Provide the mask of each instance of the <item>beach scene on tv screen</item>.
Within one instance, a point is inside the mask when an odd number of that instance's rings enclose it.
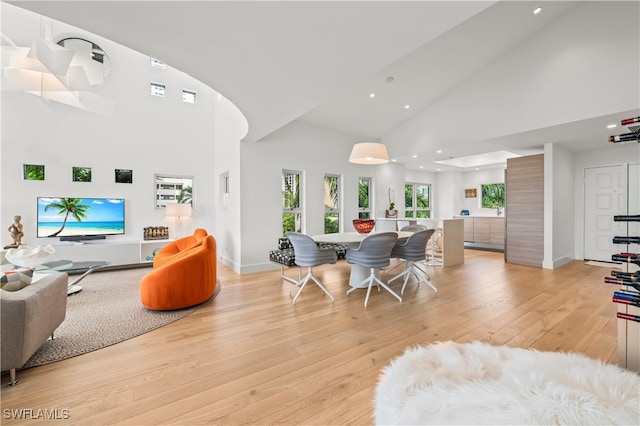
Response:
[[[112,198],[54,198],[38,197],[37,238],[49,237],[124,234],[124,199]]]

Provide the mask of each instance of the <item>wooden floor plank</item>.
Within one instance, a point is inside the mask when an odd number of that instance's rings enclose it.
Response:
[[[373,290],[367,309],[364,305],[365,289],[346,295],[350,266],[344,262],[315,268],[316,273],[336,299],[334,303],[314,284],[305,289],[295,306],[291,301],[297,289],[280,278],[280,270],[239,276],[223,265],[218,265],[222,292],[187,317],[149,333],[94,352],[49,365],[18,371],[21,384],[12,388],[2,387],[2,409],[69,409],[70,418],[55,423],[84,425],[129,424],[372,424],[373,398],[381,369],[410,346],[448,340],[463,342],[478,340],[519,347],[576,352],[611,363],[616,363],[617,328],[616,305],[610,301],[614,286],[602,283],[609,270],[575,261],[553,271],[504,263],[503,253],[465,249],[465,264],[451,267],[426,267],[438,292],[410,280],[401,303],[385,291]],[[3,425],[24,424],[16,418],[3,418]],[[394,281],[393,288],[399,291],[403,283]],[[4,374],[1,380],[5,385],[9,378]],[[294,267],[287,275],[297,275]]]

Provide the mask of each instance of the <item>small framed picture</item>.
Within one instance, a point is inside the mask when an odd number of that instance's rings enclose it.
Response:
[[[72,167],[72,180],[75,182],[92,182],[92,169],[87,167]]]
[[[23,164],[23,180],[45,180],[45,166],[43,165]]]
[[[115,169],[115,182],[118,183],[123,183],[132,184],[133,180],[133,174],[132,170],[128,169]]]

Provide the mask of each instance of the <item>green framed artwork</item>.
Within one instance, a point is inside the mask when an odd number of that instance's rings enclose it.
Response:
[[[45,166],[43,165],[23,164],[23,180],[45,180]]]
[[[72,180],[75,182],[92,182],[92,169],[87,167],[72,167]]]

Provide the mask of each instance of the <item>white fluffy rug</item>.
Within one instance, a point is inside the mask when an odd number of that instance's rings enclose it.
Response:
[[[445,342],[422,347],[410,348],[384,368],[375,394],[374,420],[377,425],[397,424],[406,425],[429,424],[445,424],[580,425],[640,424],[640,375],[578,354],[539,351],[491,345],[478,342],[462,344]]]

